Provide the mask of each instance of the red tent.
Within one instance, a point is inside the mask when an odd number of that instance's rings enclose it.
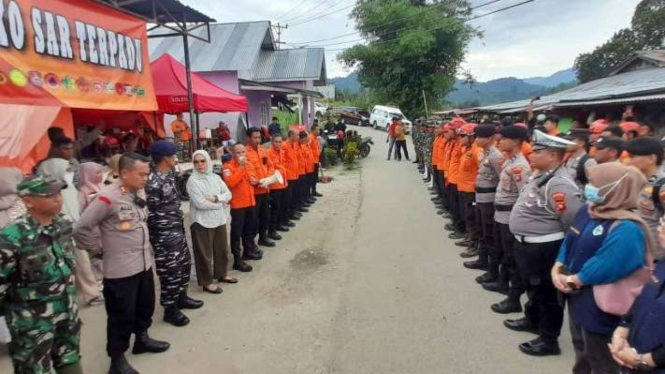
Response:
[[[150,64],[153,77],[154,87],[160,112],[171,114],[185,112],[189,110],[187,89],[186,68],[169,54],[164,54]],[[247,100],[245,96],[234,94],[216,86],[192,71],[191,75],[194,103],[194,110],[199,113],[210,112],[247,112]]]

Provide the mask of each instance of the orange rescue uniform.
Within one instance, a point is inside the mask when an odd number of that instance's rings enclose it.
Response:
[[[308,161],[305,154],[303,150],[303,146],[299,143],[294,143],[294,147],[298,162],[298,175],[301,176],[307,174],[307,163]]]
[[[288,173],[287,169],[285,165],[285,151],[283,147],[277,151],[272,147],[266,151],[275,169],[278,170],[284,179],[284,183],[275,183],[270,185],[270,190],[282,190],[288,187],[287,175]]]
[[[460,162],[462,154],[462,147],[459,141],[455,140],[450,156],[450,161],[449,165],[448,178],[449,183],[458,184],[460,167]]]
[[[319,164],[320,157],[321,151],[321,146],[319,140],[317,136],[313,134],[309,134],[310,140],[309,144],[311,149],[314,161],[315,164]]]
[[[432,163],[436,168],[438,170],[442,170],[443,164],[442,166],[443,158],[443,145],[444,139],[442,135],[438,135],[435,139],[433,143],[432,154]]]
[[[463,192],[471,193],[475,192],[475,184],[479,166],[479,162],[483,155],[483,149],[474,144],[469,147],[463,147],[460,162],[458,181],[457,185],[458,191]]]
[[[247,145],[246,150],[247,163],[252,165],[255,173],[255,178],[259,181],[262,179],[272,176],[274,173],[274,167],[264,147],[260,146],[257,149],[250,145]],[[258,185],[254,186],[254,192],[256,195],[260,195],[269,193],[269,188],[263,188]]]
[[[232,209],[241,209],[255,206],[256,202],[255,203],[254,189],[250,182],[250,177],[255,177],[255,173],[253,167],[249,162],[243,167],[238,164],[236,160],[232,160],[232,161],[225,163],[223,169],[223,177],[225,182],[231,191],[232,197],[230,204]]]
[[[298,179],[299,175],[299,168],[298,155],[296,151],[295,144],[290,141],[284,141],[282,145],[282,149],[284,152],[284,165],[287,171],[285,176],[288,181],[293,181]]]

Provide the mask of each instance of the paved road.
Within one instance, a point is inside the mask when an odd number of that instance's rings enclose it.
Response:
[[[462,268],[458,248],[454,247],[442,228],[446,221],[437,216],[413,163],[386,162],[385,133],[363,128],[362,133],[374,135],[376,143],[369,158],[362,161],[362,169],[345,172],[338,167],[330,171],[335,181],[319,188],[325,195],[277,248],[266,250],[266,259],[255,264],[254,273],[236,275],[242,280],[239,284],[225,287],[222,296],[204,294],[192,283],[192,294],[206,301],[204,309],[187,312],[193,322],[185,328],[170,327],[161,321],[162,309],[158,305],[151,335],[171,341],[173,347],[167,354],[130,356],[130,360],[141,373],[310,374],[337,373],[352,374],[527,373],[557,374],[569,372],[572,365],[572,349],[567,331],[562,340],[563,357],[532,359],[518,352],[517,345],[533,336],[506,330],[501,323],[504,317],[490,312],[489,305],[502,297],[483,291],[473,280],[480,273]],[[106,373],[108,362],[104,352],[105,318],[103,307],[83,308],[83,363],[87,374]],[[9,359],[4,355],[0,360],[0,372],[9,372]]]

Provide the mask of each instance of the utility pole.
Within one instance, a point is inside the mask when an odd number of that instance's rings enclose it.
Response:
[[[429,117],[427,103],[426,95],[424,90],[422,90],[423,99],[426,113],[426,119],[429,119]]]
[[[283,44],[281,40],[282,29],[283,30],[288,29],[288,24],[287,24],[283,26],[279,23],[276,24],[278,25],[272,27],[276,29],[277,37],[276,43],[277,47],[277,49],[280,49],[280,44]]]

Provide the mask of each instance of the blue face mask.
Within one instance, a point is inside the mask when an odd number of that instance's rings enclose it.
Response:
[[[610,183],[604,186],[597,187],[589,183],[584,187],[584,195],[586,200],[591,203],[600,204],[604,202],[606,197],[612,190],[618,186],[621,181],[627,177],[627,173],[618,180]],[[608,187],[610,187],[608,191],[604,195],[600,195],[600,190]]]

